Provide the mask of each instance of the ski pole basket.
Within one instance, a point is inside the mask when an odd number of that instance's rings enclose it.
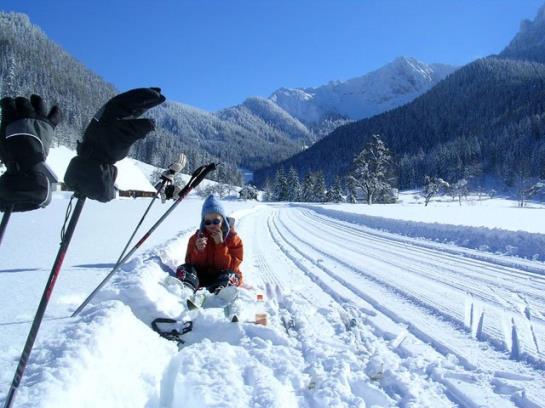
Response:
[[[179,323],[177,320],[169,318],[157,318],[152,321],[151,325],[152,329],[156,332],[162,337],[168,340],[172,341],[176,341],[178,345],[184,344],[185,343],[181,336],[191,331],[192,331],[193,325],[192,321],[183,322],[183,326],[181,331],[176,329],[168,330],[163,330],[157,325],[162,324],[174,324]]]

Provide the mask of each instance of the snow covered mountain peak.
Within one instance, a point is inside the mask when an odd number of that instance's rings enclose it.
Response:
[[[428,78],[431,79],[431,75],[433,71],[430,65],[424,63],[414,58],[401,56],[395,59],[392,63],[388,64],[385,68],[391,67],[394,69],[405,70],[405,73],[419,73]]]
[[[357,120],[378,114],[409,102],[432,87],[450,73],[454,71],[456,67],[439,64],[427,64],[414,58],[401,56],[385,66],[360,77],[342,81],[332,81],[324,85],[314,88],[280,88],[271,95],[270,99],[292,115],[304,123],[311,124],[319,122],[328,117],[344,117]]]

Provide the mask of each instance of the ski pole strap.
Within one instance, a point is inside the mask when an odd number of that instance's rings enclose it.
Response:
[[[151,322],[152,329],[156,332],[162,337],[172,341],[176,341],[178,344],[183,344],[184,342],[181,336],[191,331],[193,326],[192,321],[188,321],[184,322],[183,327],[181,332],[175,329],[168,331],[161,330],[157,325],[161,323],[170,324],[174,324],[179,322],[175,319],[167,318],[156,318]]]
[[[218,164],[214,163],[209,163],[211,164],[201,166],[194,171],[189,181],[184,187],[180,193],[178,200],[182,199],[194,188],[199,185],[206,176],[212,171],[216,170]]]

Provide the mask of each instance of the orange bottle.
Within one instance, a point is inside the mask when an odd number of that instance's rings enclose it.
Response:
[[[263,294],[257,294],[256,301],[257,299],[257,310],[255,316],[255,323],[257,324],[266,326],[267,324],[267,314],[264,309],[264,298]]]

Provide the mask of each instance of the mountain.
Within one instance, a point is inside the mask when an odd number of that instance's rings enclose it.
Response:
[[[149,115],[157,120],[157,131],[135,144],[130,156],[159,167],[164,166],[176,159],[181,150],[189,156],[188,168],[194,168],[206,161],[220,161],[224,164],[221,177],[235,181],[240,175],[237,169],[244,168],[255,170],[288,158],[312,144],[326,134],[362,115],[370,115],[409,101],[454,68],[436,65],[429,66],[409,58],[400,58],[393,63],[368,75],[350,80],[333,82],[315,89],[278,91],[270,98],[250,97],[241,104],[213,113],[203,111],[190,106],[170,101],[150,111]],[[65,118],[56,130],[56,143],[73,149],[90,119],[102,104],[119,91],[85,67],[52,41],[22,13],[0,13],[0,95],[28,95],[38,92],[49,103],[59,103]],[[319,112],[313,117],[296,115],[287,96],[292,91],[297,95],[302,91],[313,100],[304,107]]]
[[[57,141],[73,149],[89,120],[105,101],[117,93],[114,87],[86,68],[53,42],[36,26],[32,24],[26,15],[18,13],[0,13],[0,95],[29,95],[33,93],[42,95],[47,103],[60,105],[63,115],[63,120],[56,130]]]
[[[503,58],[507,58],[545,63],[545,4],[539,10],[536,17],[533,21],[525,20],[521,23],[520,30],[510,43],[499,55]]]
[[[449,65],[435,64],[428,65],[413,58],[401,57],[391,63],[377,70],[363,76],[344,81],[334,81],[322,86],[314,88],[297,88],[293,89],[283,88],[276,91],[271,95],[270,99],[296,118],[306,124],[314,124],[333,117],[357,120],[373,116],[405,104],[411,101],[428,90],[458,68]]]
[[[202,153],[201,161],[216,159],[228,166],[238,166],[253,170],[263,165],[287,158],[301,150],[301,139],[307,140],[309,136],[304,126],[267,100],[259,101],[250,100],[239,106],[227,109],[216,114],[175,102],[169,101],[150,111],[149,115],[156,120],[157,131],[135,146],[135,155],[142,160],[156,165],[173,160],[180,151],[188,153],[190,157],[199,156],[198,152]]]
[[[360,152],[373,134],[379,134],[394,154],[398,171],[400,188],[406,188],[421,185],[424,175],[437,175],[453,182],[460,178],[485,173],[498,175],[511,182],[519,175],[539,176],[545,166],[545,64],[494,58],[476,60],[450,75],[429,91],[408,104],[388,112],[341,127],[303,152],[279,164],[256,172],[255,176],[257,183],[262,183],[268,178],[272,178],[280,167],[287,169],[292,166],[302,175],[312,171],[323,171],[330,183],[337,175],[344,176],[349,170],[354,156]]]
[[[252,169],[289,157],[309,143],[309,131],[303,125],[269,101],[262,103],[250,99],[240,107],[235,107],[231,116],[227,111],[217,115],[173,102],[167,103],[150,111],[149,115],[157,119],[157,130],[144,140],[137,143],[131,151],[131,156],[158,166],[164,166],[173,161],[181,150],[189,155],[188,168],[194,168],[206,161],[221,161],[224,165],[221,170],[236,176],[238,166],[243,166]],[[88,122],[103,103],[120,91],[85,67],[52,41],[23,14],[0,12],[0,95],[28,95],[35,93],[42,95],[48,104],[59,104],[63,113],[63,120],[56,130],[56,143],[74,149]],[[241,111],[240,118],[235,118],[235,110]]]
[[[158,125],[172,133],[183,135],[186,146],[198,146],[211,155],[222,158],[239,166],[253,170],[259,169],[292,156],[333,130],[357,117],[361,114],[361,108],[357,106],[365,100],[366,115],[380,112],[411,100],[453,71],[454,67],[437,64],[430,66],[411,58],[399,58],[393,63],[368,75],[348,81],[331,83],[316,90],[316,102],[329,103],[327,110],[324,107],[315,121],[306,119],[292,110],[287,98],[279,95],[286,95],[287,90],[275,92],[269,99],[258,97],[247,98],[242,104],[213,113],[206,112],[183,105],[174,103],[158,108]],[[153,149],[147,149],[152,156],[140,154],[140,159],[153,161]],[[297,94],[303,90],[292,90]]]
[[[462,178],[489,175],[499,178],[510,185],[545,176],[545,6],[542,6],[533,21],[523,21],[520,31],[499,55],[478,60],[450,74],[427,92],[405,105],[384,113],[340,127],[305,151],[285,161],[256,172],[254,176],[259,185],[272,178],[279,169],[295,168],[301,177],[310,172],[323,171],[330,184],[336,176],[345,176],[349,172],[354,156],[362,150],[373,134],[379,134],[393,153],[400,188],[412,188],[422,185],[424,175],[438,176],[454,182]],[[312,95],[299,93],[300,100],[312,101]]]
[[[218,117],[229,122],[238,124],[249,131],[260,133],[260,137],[273,140],[278,137],[276,134],[280,133],[286,136],[289,140],[298,141],[309,142],[312,136],[308,128],[295,118],[279,106],[270,100],[258,97],[250,97],[245,100],[243,104],[230,108],[225,109],[217,113]]]

